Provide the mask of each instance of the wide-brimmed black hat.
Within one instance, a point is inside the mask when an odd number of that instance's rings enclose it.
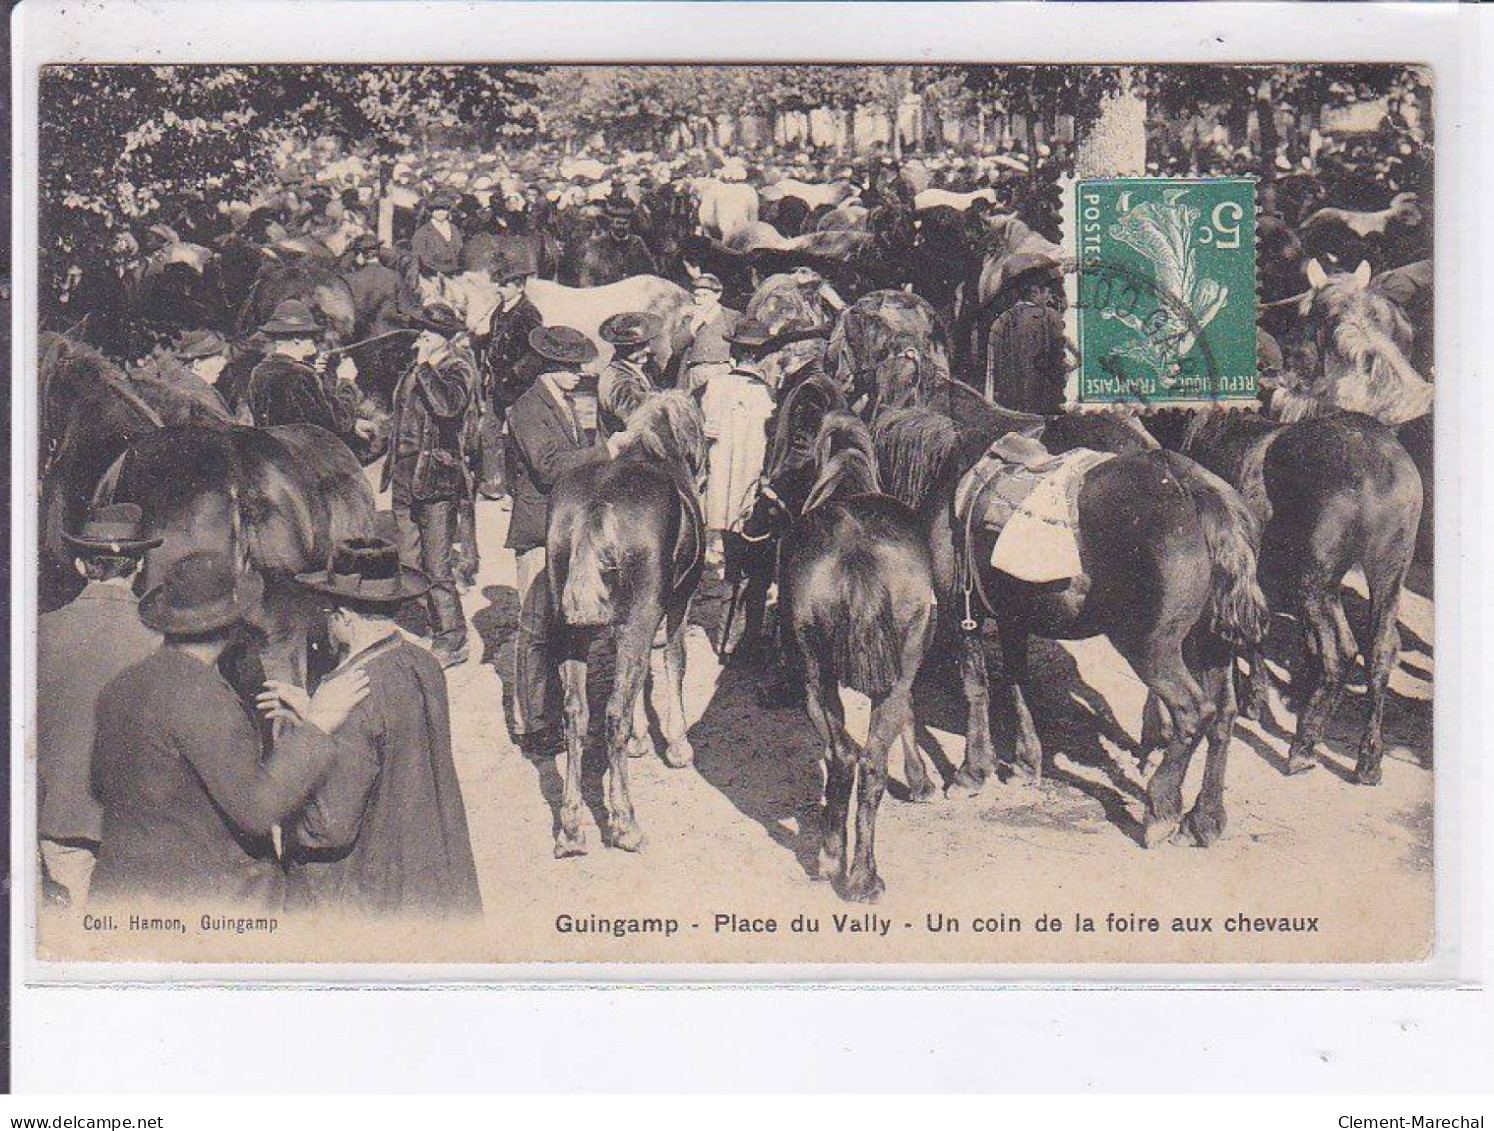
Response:
[[[649,343],[657,336],[662,327],[662,320],[650,312],[625,312],[612,315],[602,322],[599,328],[599,336],[606,342],[615,346],[631,347]]]
[[[223,630],[240,621],[263,597],[263,580],[257,572],[238,572],[232,559],[220,550],[202,550],[187,554],[168,568],[161,583],[146,592],[139,605],[139,618],[149,627],[167,636],[196,636]]]
[[[296,575],[297,582],[315,591],[343,601],[379,605],[393,605],[422,595],[430,589],[429,579],[422,571],[400,565],[398,549],[388,538],[360,537],[340,541],[335,545],[326,569]]]
[[[531,263],[523,259],[513,258],[500,259],[492,268],[491,276],[495,282],[500,284],[512,281],[525,279],[537,273],[535,266]]]
[[[407,320],[408,325],[415,329],[430,331],[448,338],[465,330],[466,326],[457,310],[451,304],[437,300],[426,304],[418,314],[412,314]]]
[[[567,326],[539,326],[531,330],[528,336],[529,346],[544,359],[561,364],[577,366],[585,364],[595,359],[598,353],[595,343],[581,331]]]
[[[750,350],[760,350],[773,340],[773,336],[765,325],[754,319],[745,318],[738,322],[735,328],[726,335],[725,339],[728,343]]]
[[[269,336],[286,337],[313,337],[319,334],[321,329],[307,304],[297,299],[287,299],[278,303],[270,319],[259,328],[261,332]]]
[[[78,535],[63,531],[61,535],[64,542],[78,551],[117,554],[139,553],[160,545],[163,538],[146,536],[143,527],[143,512],[138,505],[127,503],[99,506],[91,512]]]

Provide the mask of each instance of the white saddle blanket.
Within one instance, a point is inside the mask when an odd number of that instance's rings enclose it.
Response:
[[[993,567],[1018,579],[1033,582],[1050,582],[1078,576],[1082,572],[1077,535],[1077,508],[1079,491],[1088,472],[1114,455],[1081,448],[1055,457],[1062,462],[1043,477],[1019,505],[1000,533],[993,549],[991,563]]]

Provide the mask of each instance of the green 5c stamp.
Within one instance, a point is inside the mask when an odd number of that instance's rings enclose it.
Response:
[[[1175,407],[1256,399],[1255,182],[1247,179],[1138,178],[1082,181],[1077,189],[1078,327],[1080,358],[1077,399],[1080,405],[1125,403]]]

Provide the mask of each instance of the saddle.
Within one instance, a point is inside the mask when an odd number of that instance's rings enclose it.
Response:
[[[973,553],[977,528],[992,545],[990,566],[1021,580],[1039,583],[1069,579],[1082,573],[1077,533],[1077,500],[1087,472],[1114,456],[1081,448],[1054,456],[1037,440],[1013,432],[997,440],[956,486],[955,517],[965,533],[965,554]]]

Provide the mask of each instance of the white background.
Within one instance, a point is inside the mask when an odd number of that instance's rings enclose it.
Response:
[[[1436,749],[1437,757],[1438,962],[1421,974],[1443,985],[1374,990],[1375,969],[1344,971],[1343,989],[1051,989],[958,985],[887,988],[564,988],[332,989],[74,988],[25,986],[29,883],[12,919],[14,1086],[24,1091],[646,1089],[1368,1090],[1483,1088],[1494,1060],[1494,1007],[1476,984],[1488,970],[1482,818],[1491,811],[1482,712],[1485,642],[1494,639],[1487,597],[1489,398],[1483,274],[1491,252],[1483,219],[1488,129],[1475,114],[1494,86],[1477,74],[1482,16],[1473,5],[1156,5],[426,4],[40,4],[26,0],[14,24],[17,194],[14,497],[13,813],[26,814],[20,746],[32,696],[34,435],[20,426],[34,410],[34,302],[35,68],[45,61],[672,61],[1345,61],[1431,62],[1437,82],[1438,517]],[[11,829],[17,868],[33,859],[28,821]],[[1022,877],[992,876],[993,889]]]

